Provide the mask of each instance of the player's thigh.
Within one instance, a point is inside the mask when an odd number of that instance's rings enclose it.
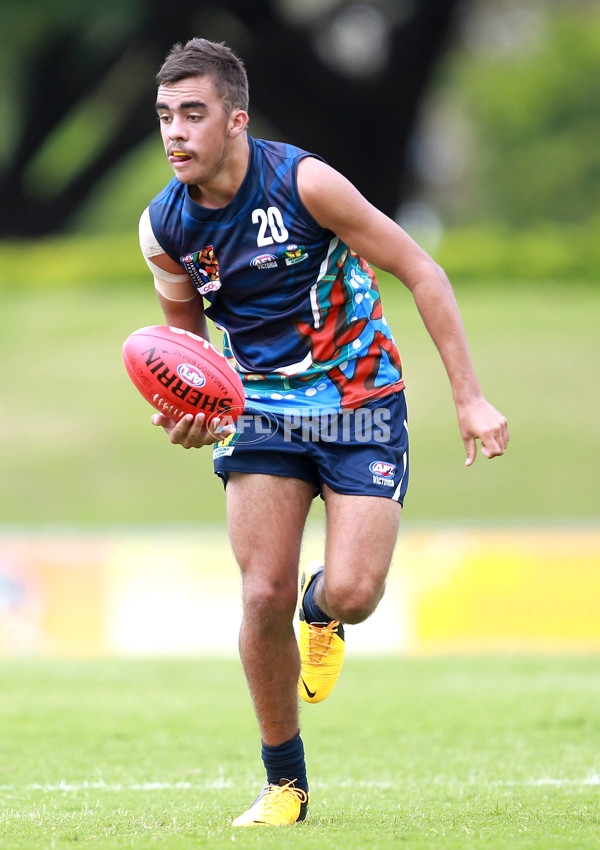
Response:
[[[285,476],[232,472],[229,476],[226,489],[227,514],[230,540],[237,561],[243,574],[249,571],[261,573],[272,577],[286,575],[293,571],[296,580],[303,531],[314,494],[314,486],[306,481]]]
[[[390,566],[399,530],[401,515],[401,505],[391,498],[340,494],[325,485],[323,489],[326,507],[327,527],[325,561],[328,583],[355,586],[366,584],[372,586],[374,592],[383,586]]]

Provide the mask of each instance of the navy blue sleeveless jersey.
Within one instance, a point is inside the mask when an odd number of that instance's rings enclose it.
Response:
[[[206,315],[225,331],[224,349],[242,376],[251,406],[261,410],[359,407],[363,400],[403,388],[399,354],[383,314],[374,271],[335,235],[317,224],[301,202],[296,183],[297,163],[304,157],[314,155],[288,144],[258,140],[249,137],[250,159],[245,179],[231,203],[220,209],[204,208],[191,199],[188,187],[174,178],[148,207],[154,235],[166,253],[185,268],[195,286],[207,301]]]

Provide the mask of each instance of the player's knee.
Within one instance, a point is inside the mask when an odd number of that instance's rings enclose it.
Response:
[[[383,595],[385,586],[366,578],[359,582],[335,582],[326,586],[328,614],[346,624],[356,624],[364,621],[373,613]]]
[[[267,628],[291,621],[294,615],[297,601],[297,586],[295,582],[282,582],[263,577],[259,580],[244,580],[243,597],[243,605],[246,618],[250,618],[254,622]]]

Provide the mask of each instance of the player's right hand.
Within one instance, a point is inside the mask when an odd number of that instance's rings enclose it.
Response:
[[[205,424],[205,413],[199,413],[194,417],[190,413],[178,420],[174,420],[163,414],[157,413],[151,417],[152,424],[163,428],[169,437],[171,444],[181,445],[184,449],[197,448],[216,443],[235,431],[235,425],[224,425],[221,430],[221,418],[215,417],[211,420],[208,429]]]

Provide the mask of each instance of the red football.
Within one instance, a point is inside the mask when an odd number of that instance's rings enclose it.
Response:
[[[133,383],[145,399],[157,410],[173,419],[178,419],[187,414],[205,413],[207,424],[217,416],[227,423],[235,421],[243,411],[245,402],[243,385],[239,376],[221,352],[206,340],[188,331],[168,326],[149,326],[137,330],[128,337],[123,346],[123,357],[126,369]]]

